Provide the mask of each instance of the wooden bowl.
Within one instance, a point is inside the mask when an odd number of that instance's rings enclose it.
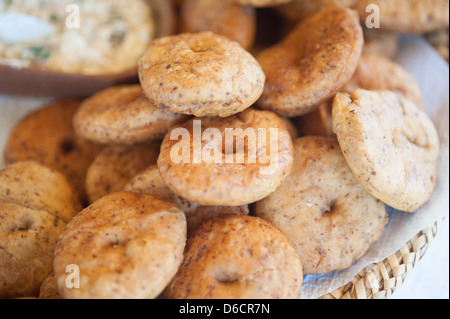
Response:
[[[78,97],[82,98],[108,87],[121,84],[138,83],[137,64],[135,68],[114,74],[96,75],[70,74],[61,72],[44,70],[37,68],[16,68],[4,65],[0,65],[0,93],[14,95],[48,96],[60,98],[65,97]],[[171,1],[165,0],[147,0],[152,7],[156,24],[156,37],[161,37],[173,34],[176,28],[176,22],[175,13]]]

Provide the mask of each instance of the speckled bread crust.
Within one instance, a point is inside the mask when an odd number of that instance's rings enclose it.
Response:
[[[152,41],[149,48],[139,62],[139,76],[145,94],[156,106],[168,109],[173,112],[194,115],[198,117],[207,116],[214,116],[227,117],[244,110],[252,105],[260,96],[263,90],[265,81],[265,75],[257,61],[237,43],[226,38],[209,32],[204,32],[195,34],[184,34],[156,39]]]
[[[59,236],[70,219],[82,209],[81,204],[75,191],[62,174],[56,171],[31,161],[13,163],[0,172],[0,298],[9,298],[37,296],[42,283],[52,270],[53,251]]]
[[[277,299],[292,299],[300,297],[303,278],[301,261],[293,246],[282,233],[265,221],[257,217],[229,215],[208,220],[197,229],[189,239],[186,247],[184,260],[173,280],[164,292],[164,297],[172,299]]]
[[[178,159],[171,156],[172,149],[177,149],[179,140],[171,140],[171,131],[167,134],[161,146],[161,151],[157,163],[162,177],[167,186],[175,193],[190,201],[207,206],[239,206],[251,203],[265,197],[277,188],[285,177],[290,173],[293,157],[292,140],[283,120],[273,112],[250,109],[231,117],[225,118],[202,118],[201,123],[201,133],[211,129],[218,129],[224,137],[225,129],[242,129],[241,133],[236,135],[244,139],[247,128],[256,133],[259,128],[266,132],[267,143],[263,142],[244,143],[244,147],[234,146],[233,152],[226,154],[225,139],[211,141],[202,139],[199,151],[205,148],[214,149],[214,153],[219,156],[219,163],[199,159],[195,164],[194,159],[175,163]],[[188,144],[193,150],[193,119],[179,127],[184,129]],[[249,160],[249,149],[255,149],[256,157],[254,161]],[[270,160],[261,156],[263,146],[267,146],[267,153]],[[270,134],[274,139],[274,146],[270,145],[269,138]],[[269,129],[278,129],[278,139],[275,132],[270,133]],[[238,156],[242,156],[243,161],[238,161]],[[202,154],[196,153],[196,157]]]
[[[106,299],[155,298],[160,294],[175,274],[182,261],[186,238],[186,222],[184,214],[176,204],[161,197],[152,195],[143,195],[127,192],[117,192],[104,197],[79,213],[66,227],[57,244],[54,257],[54,272],[59,292],[67,299]],[[66,267],[73,264],[79,266],[79,289],[67,288],[66,283],[67,276]]]
[[[434,188],[436,180],[436,169],[439,150],[439,142],[437,133],[433,124],[426,114],[410,101],[402,96],[389,91],[373,91],[357,90],[350,96],[343,94],[337,94],[333,107],[332,119],[333,123],[333,129],[337,136],[345,157],[351,169],[361,184],[370,194],[396,209],[409,212],[413,212],[427,202]]]
[[[236,3],[242,5],[246,5],[256,7],[266,7],[277,6],[279,5],[288,3],[292,1],[293,0],[232,0]]]
[[[341,91],[350,93],[359,88],[370,90],[391,90],[404,95],[414,102],[419,107],[423,110],[425,110],[424,102],[420,88],[414,77],[401,66],[394,62],[382,56],[371,54],[363,54],[355,73],[351,80],[341,89]],[[333,99],[330,100],[318,106],[318,108],[312,112],[300,117],[293,119],[301,136],[335,136],[332,126],[332,111]]]
[[[385,57],[389,59],[394,59],[397,54],[399,48],[400,42],[400,37],[398,33],[388,31],[384,32],[379,29],[370,29],[364,28],[364,39],[365,41],[363,49],[363,54],[371,54],[380,55]]]
[[[343,92],[351,93],[358,88],[368,90],[389,90],[403,95],[408,99],[412,101],[416,106],[425,111],[424,101],[421,90],[415,78],[405,69],[400,65],[382,56],[367,54],[363,54],[353,77],[341,90]]]
[[[155,164],[158,157],[160,144],[156,142],[151,143],[132,145],[112,145],[104,149],[95,159],[89,167],[86,178],[86,190],[90,204],[98,199],[110,193],[123,190],[124,185],[133,177],[138,173],[149,166]]]
[[[300,116],[311,112],[320,104],[333,97],[352,76],[358,64],[364,43],[362,29],[360,25],[358,15],[353,10],[338,8],[323,10],[302,22],[282,41],[270,48],[265,50],[258,56],[258,60],[266,74],[266,83],[264,91],[258,102],[259,107],[272,110],[284,116],[291,117]]]
[[[238,5],[232,0],[184,0],[181,5],[180,10],[180,32],[185,33],[195,33],[209,31],[226,37],[239,43],[243,48],[247,50],[251,48],[254,41],[256,30],[256,13],[254,8],[247,6]]]
[[[125,85],[111,87],[97,93],[88,99],[84,100],[74,118],[74,129],[78,135],[95,142],[107,144],[134,144],[152,140],[162,139],[172,125],[181,123],[187,120],[187,116],[171,112],[154,106],[145,96],[140,85]]]
[[[333,7],[352,8],[358,0],[294,0],[286,4],[276,7],[277,12],[283,16],[287,20],[296,22],[307,18],[313,15],[322,10],[327,9]]]
[[[361,20],[365,24],[366,18],[374,12],[366,12],[367,6],[372,4],[378,6],[380,11],[380,26],[381,30],[392,31],[402,33],[425,33],[449,27],[449,0],[398,0],[394,1],[390,0],[359,0],[355,8],[360,12]]]
[[[347,268],[367,252],[369,248],[381,235],[388,220],[384,203],[374,198],[365,191],[353,175],[346,162],[335,138],[317,137],[304,137],[294,141],[295,153],[294,168],[292,173],[277,190],[266,198],[256,203],[255,208],[255,215],[268,221],[283,232],[294,245],[301,258],[305,274],[319,274]]]
[[[40,289],[39,295],[39,299],[63,299],[63,298],[59,292],[56,283],[53,273],[51,273],[44,281],[41,286]]]
[[[85,200],[85,178],[87,170],[89,166],[97,154],[101,151],[102,147],[77,136],[76,135],[72,125],[72,120],[74,115],[78,109],[80,101],[76,100],[59,100],[30,113],[19,122],[12,131],[7,144],[4,150],[4,159],[6,165],[20,161],[33,160],[63,173],[79,194],[83,201]]]
[[[248,205],[236,206],[231,207],[227,206],[204,206],[191,202],[172,192],[165,184],[159,172],[157,165],[153,165],[136,175],[124,188],[125,191],[130,191],[142,194],[153,194],[163,196],[175,201],[178,206],[185,212],[187,223],[187,232],[189,236],[203,221],[211,218],[227,214],[232,214],[239,215],[243,214],[248,215],[249,211]]]

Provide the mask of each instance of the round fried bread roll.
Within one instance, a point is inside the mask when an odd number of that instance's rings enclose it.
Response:
[[[74,117],[74,127],[77,134],[89,140],[100,143],[109,144],[134,144],[152,140],[162,139],[171,126],[183,122],[187,120],[187,116],[171,112],[154,106],[143,94],[141,86],[137,85],[125,85],[110,87],[95,94],[91,97],[83,101],[79,109]]]
[[[300,23],[287,37],[277,44],[261,52],[257,58],[267,77],[264,91],[257,104],[264,109],[269,109],[282,115],[288,117],[300,116],[313,111],[320,104],[333,97],[351,78],[357,67],[362,51],[364,41],[362,29],[356,12],[349,9],[333,8],[321,11]]]
[[[79,108],[80,101],[76,100],[60,100],[32,112],[22,119],[15,127],[10,134],[8,142],[4,150],[4,156],[5,164],[8,165],[20,161],[32,160],[59,171],[65,175],[68,180],[75,188],[79,194],[81,199],[85,202],[85,179],[88,168],[91,163],[101,150],[101,146],[86,140],[76,135],[72,123],[74,115]]]
[[[351,96],[339,93],[335,98],[332,115],[333,129],[336,134],[345,157],[351,169],[361,184],[370,194],[396,209],[409,212],[413,212],[423,205],[430,197],[436,183],[436,169],[439,151],[439,141],[437,131],[429,117],[414,104],[403,96],[390,91],[369,91],[357,89]]]
[[[236,115],[225,118],[215,118],[191,119],[181,126],[175,127],[167,134],[161,146],[161,151],[157,163],[162,177],[166,185],[175,193],[190,201],[207,206],[240,206],[254,202],[266,196],[276,189],[291,170],[293,158],[292,140],[288,130],[283,120],[273,112],[250,109]]]
[[[256,14],[254,8],[247,6],[236,4],[234,0],[223,0],[219,1],[213,0],[185,0],[181,3],[180,10],[180,29],[181,33],[195,33],[209,31],[226,37],[239,43],[243,48],[247,50],[251,48],[254,41],[256,29]]]
[[[110,299],[114,298],[127,299],[143,298],[148,299],[157,297],[173,277],[182,261],[186,238],[186,222],[184,214],[176,204],[159,196],[137,194],[129,192],[117,192],[104,197],[97,201],[77,215],[66,227],[57,244],[54,257],[54,272],[59,292],[65,299]],[[79,271],[79,289],[65,284],[68,278],[67,265],[76,265]]]
[[[255,215],[268,221],[286,235],[296,248],[301,258],[305,274],[319,274],[347,268],[360,258],[381,235],[388,220],[385,205],[380,201],[368,194],[353,175],[346,162],[335,138],[323,137],[303,137],[294,142],[295,153],[294,168],[292,173],[281,185],[277,190],[262,200],[255,204]]]
[[[424,101],[420,87],[414,77],[405,69],[400,65],[382,56],[373,54],[363,54],[353,77],[341,90],[343,92],[351,93],[357,89],[374,90],[390,90],[403,95],[407,98],[414,102],[416,106],[425,111]],[[320,105],[315,111],[295,119],[295,122],[301,135],[306,136],[310,135],[315,136],[334,136],[332,125],[332,111],[333,99],[330,100]]]
[[[284,234],[265,221],[257,217],[228,215],[211,219],[202,224],[192,235],[189,239],[186,247],[184,260],[173,280],[164,292],[164,297],[172,299],[203,299],[207,298],[216,299],[292,299],[300,297],[303,278],[301,261],[294,248]]]
[[[152,142],[152,143],[129,145],[112,145],[105,148],[94,160],[89,167],[86,177],[86,190],[89,201],[91,203],[104,196],[113,192],[122,190],[126,183],[138,173],[149,166],[155,164],[159,154],[160,142]]]
[[[154,194],[166,197],[176,202],[181,209],[185,212],[187,223],[187,232],[189,236],[203,221],[211,218],[227,214],[234,214],[239,215],[243,214],[248,215],[249,211],[248,205],[236,206],[204,206],[191,202],[172,192],[165,184],[161,176],[157,165],[153,165],[136,175],[130,182],[125,185],[124,190],[144,194]]]
[[[351,93],[356,89],[375,90],[389,90],[403,95],[414,103],[418,107],[425,111],[424,99],[419,85],[414,77],[409,72],[396,62],[382,56],[370,54],[363,54],[353,77],[340,91]]]
[[[11,164],[0,172],[0,298],[9,298],[37,296],[42,283],[52,271],[53,252],[58,239],[67,224],[82,208],[77,194],[64,176],[59,172],[32,161],[24,161]]]
[[[359,13],[361,17],[361,22],[365,23],[367,18],[372,19],[373,14],[373,10],[367,10],[369,4],[378,8],[380,16],[380,29],[402,33],[416,33],[420,34],[437,30],[449,27],[449,0],[384,0],[358,0],[355,8]]]
[[[193,115],[198,117],[207,116],[214,116],[227,117],[242,111],[251,106],[260,96],[264,88],[265,75],[255,58],[237,43],[226,38],[210,32],[203,32],[194,34],[181,34],[157,39],[152,41],[148,49],[139,62],[139,77],[145,94],[156,106],[168,109],[173,112]]]

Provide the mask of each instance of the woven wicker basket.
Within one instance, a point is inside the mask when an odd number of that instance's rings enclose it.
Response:
[[[408,275],[423,257],[432,241],[436,236],[440,222],[436,222],[433,226],[421,231],[409,241],[397,252],[383,261],[375,264],[371,264],[359,272],[351,282],[333,292],[318,298],[321,299],[388,299],[394,292],[397,288],[401,286]]]

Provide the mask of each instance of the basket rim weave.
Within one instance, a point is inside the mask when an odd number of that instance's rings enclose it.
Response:
[[[433,225],[419,232],[394,254],[380,262],[368,265],[356,275],[352,281],[334,291],[323,296],[317,299],[389,299],[399,286],[400,287],[419,261],[422,259],[433,240],[436,236],[442,221],[436,221]]]

